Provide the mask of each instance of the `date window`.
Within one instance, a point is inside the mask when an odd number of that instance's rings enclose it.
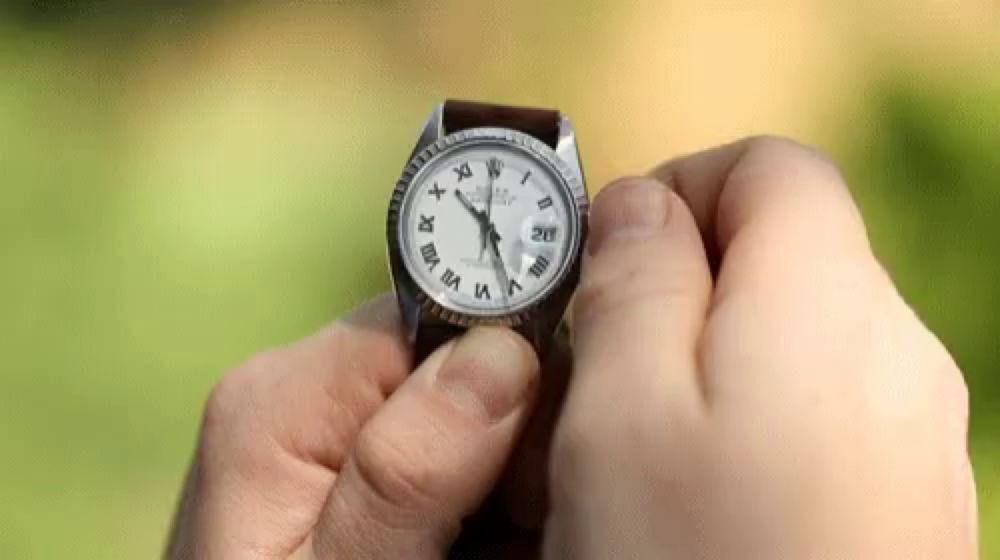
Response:
[[[523,219],[520,230],[520,239],[524,244],[536,246],[557,243],[561,238],[561,225],[554,216],[532,216]]]
[[[538,225],[536,224],[531,227],[530,241],[537,243],[551,243],[556,241],[557,239],[558,228],[554,225]]]

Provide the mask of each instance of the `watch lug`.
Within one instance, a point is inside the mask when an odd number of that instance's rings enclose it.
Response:
[[[398,252],[398,247],[391,240],[388,252],[389,269],[394,293],[398,302],[401,318],[408,341],[412,343],[416,338],[416,333],[420,320],[421,307],[416,295],[417,289],[414,282],[405,268],[402,255]]]
[[[420,320],[421,308],[410,286],[404,282],[400,281],[394,279],[394,290],[399,306],[402,321],[408,341],[412,344],[416,339],[416,335]]]
[[[416,295],[418,290],[414,282],[405,268],[402,257],[398,252],[398,248],[390,241],[390,253],[389,258],[394,290],[399,305],[401,316],[408,340],[411,344],[416,341],[417,331],[421,322],[422,309]],[[404,166],[408,165],[418,154],[444,136],[442,120],[444,103],[440,102],[434,106],[420,131],[416,142]]]
[[[575,131],[570,121],[566,116],[560,117],[559,136],[555,151],[557,156],[562,160],[567,163],[582,181],[584,177],[575,135]]]
[[[420,132],[416,143],[407,161],[411,161],[416,155],[430,145],[434,143],[444,135],[442,120],[444,102],[435,105]]]

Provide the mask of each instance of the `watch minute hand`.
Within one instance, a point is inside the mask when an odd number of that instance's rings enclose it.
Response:
[[[492,224],[491,217],[495,175],[494,167],[499,165],[499,160],[494,159],[487,163],[488,176],[487,183],[487,191],[485,209],[485,218],[488,223]],[[483,253],[487,250],[488,240],[486,236],[483,236],[481,240],[481,250],[479,258],[482,259]]]
[[[491,223],[488,233],[490,243],[491,253],[494,263],[494,269],[498,276],[498,280],[501,284],[501,293],[505,306],[509,308],[508,293],[510,289],[510,282],[506,267],[502,258],[498,243],[501,238]]]

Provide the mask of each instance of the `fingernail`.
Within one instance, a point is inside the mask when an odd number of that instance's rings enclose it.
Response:
[[[595,199],[591,211],[589,252],[594,255],[611,240],[621,238],[640,238],[655,235],[664,229],[669,215],[670,197],[668,187],[654,179],[643,177],[627,177],[613,182],[604,188]]]
[[[496,327],[482,327],[472,329],[462,336],[439,370],[435,383],[456,405],[482,417],[486,422],[495,422],[503,419],[525,403],[537,384],[539,365],[534,352],[526,341],[512,330]]]

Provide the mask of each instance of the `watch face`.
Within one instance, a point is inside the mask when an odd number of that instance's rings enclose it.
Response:
[[[454,312],[475,317],[497,317],[519,312],[542,298],[558,283],[576,257],[580,233],[580,216],[565,172],[554,165],[552,151],[517,133],[505,131],[498,134],[473,135],[436,151],[416,172],[404,193],[398,223],[399,245],[406,266],[417,285],[439,305]]]

